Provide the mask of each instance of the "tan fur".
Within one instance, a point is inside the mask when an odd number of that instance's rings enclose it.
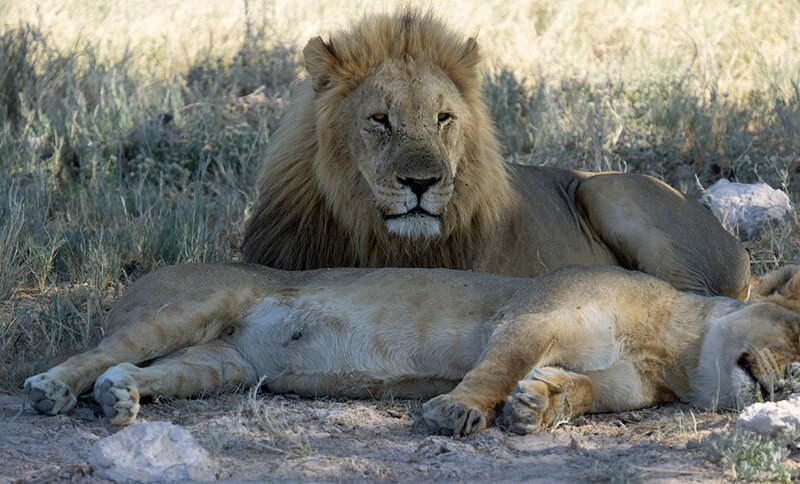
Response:
[[[704,294],[747,298],[750,260],[734,237],[727,234],[707,209],[653,178],[629,174],[594,174],[562,169],[505,164],[481,88],[480,55],[476,39],[464,40],[432,16],[406,10],[397,14],[368,17],[347,31],[310,40],[304,50],[305,66],[311,81],[300,85],[279,130],[271,137],[258,184],[258,198],[245,231],[242,250],[245,261],[291,270],[331,267],[440,267],[533,277],[565,265],[617,265],[654,274],[678,288]]]
[[[751,283],[751,300],[756,301],[768,301],[776,299],[783,301],[783,304],[798,304],[792,308],[800,311],[800,277],[797,277],[800,272],[800,266],[794,265],[782,267],[766,274],[761,277],[753,277]]]
[[[433,398],[424,405],[424,418],[435,432],[470,435],[484,428],[498,413],[511,431],[527,433],[583,413],[629,410],[678,399],[708,407],[737,407],[763,398],[781,398],[787,386],[783,380],[788,361],[800,357],[800,314],[787,298],[797,296],[790,288],[753,303],[681,292],[650,275],[608,267],[566,267],[534,279],[438,269],[345,269],[287,272],[256,265],[220,264],[164,267],[134,283],[109,313],[109,334],[97,347],[25,382],[33,408],[47,414],[66,412],[75,404],[76,396],[94,386],[94,396],[112,423],[125,424],[136,418],[141,396],[163,394],[183,397],[263,382],[268,390],[314,396],[370,397],[390,393],[398,397]],[[800,285],[799,274],[786,281],[785,289]]]

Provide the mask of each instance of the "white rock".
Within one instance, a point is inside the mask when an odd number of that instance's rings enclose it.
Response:
[[[708,188],[700,201],[713,209],[724,226],[742,239],[756,237],[771,222],[775,222],[787,216],[792,210],[789,198],[786,193],[781,190],[772,188],[765,183],[751,184],[732,182],[726,179],[720,179]]]
[[[778,402],[755,403],[745,408],[738,418],[737,427],[767,436],[774,436],[782,432],[795,434],[800,431],[800,393],[795,393],[786,400]]]
[[[207,481],[215,479],[215,467],[206,450],[197,443],[190,433],[180,426],[174,425],[168,422],[140,422],[132,425],[95,443],[89,457],[89,463],[97,476],[120,483],[180,481],[195,480]]]

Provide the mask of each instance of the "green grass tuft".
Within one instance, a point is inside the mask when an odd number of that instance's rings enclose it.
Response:
[[[789,482],[797,475],[797,471],[788,468],[786,463],[789,453],[786,445],[790,439],[782,437],[773,439],[750,432],[737,429],[729,433],[712,435],[703,440],[707,458],[718,465],[723,469],[733,469],[738,478],[748,481],[770,481]]]

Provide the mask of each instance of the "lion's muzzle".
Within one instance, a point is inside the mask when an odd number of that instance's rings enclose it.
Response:
[[[375,192],[378,208],[389,232],[409,239],[437,237],[440,233],[442,221],[453,193],[452,176],[445,160],[428,149],[413,149],[411,150],[398,150],[390,162],[384,165],[378,178],[378,188]]]
[[[409,188],[420,200],[428,189],[439,183],[442,178],[440,177],[416,178],[410,177],[404,178],[398,177],[397,180],[400,185]]]

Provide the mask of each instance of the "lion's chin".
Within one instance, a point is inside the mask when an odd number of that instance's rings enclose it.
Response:
[[[390,218],[385,220],[386,227],[389,233],[408,239],[431,238],[439,236],[441,229],[441,219],[430,215],[424,215],[415,213],[397,217]]]

